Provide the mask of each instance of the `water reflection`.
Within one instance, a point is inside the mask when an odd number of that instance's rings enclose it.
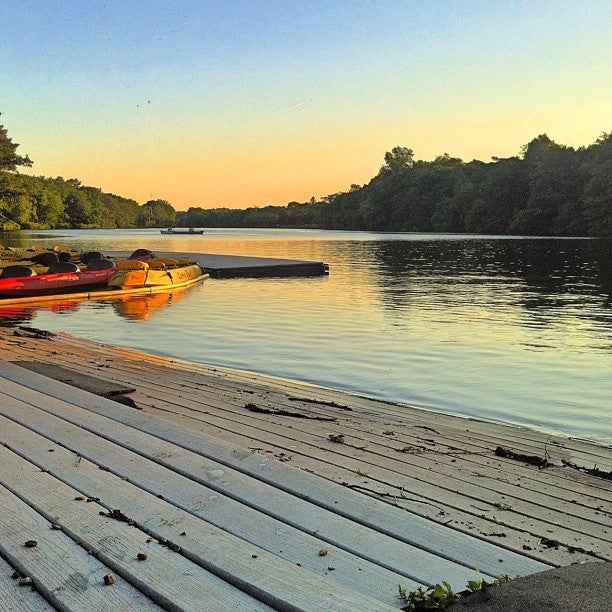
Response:
[[[426,296],[432,305],[465,303],[466,298],[473,305],[480,303],[490,306],[502,302],[508,306],[518,305],[533,319],[532,323],[545,325],[550,322],[552,314],[560,309],[576,308],[575,317],[591,317],[609,324],[610,318],[600,307],[610,306],[612,290],[612,261],[609,241],[585,240],[535,240],[483,239],[422,242],[404,241],[377,241],[360,245],[379,272],[373,277],[379,287],[381,303],[386,309],[399,310],[409,307],[415,299]]]
[[[41,304],[37,306],[26,306],[16,305],[0,306],[0,327],[15,327],[31,321],[35,318],[38,310],[43,309],[59,314],[65,311],[73,311],[78,309],[79,305],[77,301],[67,301],[63,300],[61,301]]]
[[[192,287],[184,287],[168,292],[163,292],[146,295],[127,295],[97,300],[84,298],[64,298],[56,300],[42,302],[37,304],[0,306],[0,327],[15,327],[33,321],[40,312],[50,312],[58,315],[77,312],[80,307],[86,304],[95,308],[104,308],[110,305],[115,313],[121,318],[133,321],[144,321],[150,318],[154,313],[179,301]]]
[[[145,301],[39,311],[37,326],[52,331],[65,331],[96,340],[188,360],[262,372],[345,389],[371,396],[472,416],[522,424],[610,442],[612,311],[610,307],[612,268],[610,241],[570,239],[520,239],[485,237],[370,234],[365,233],[263,230],[211,230],[202,236],[162,236],[156,230],[118,231],[69,231],[65,237],[39,231],[34,236],[40,245],[66,244],[83,250],[124,251],[146,248],[159,252],[230,254],[324,261],[330,265],[330,276],[313,279],[236,279],[208,282],[205,287],[190,289],[190,297],[170,308]]]
[[[144,321],[148,319],[156,312],[175,303],[183,297],[192,287],[188,287],[175,290],[169,293],[160,293],[149,295],[140,295],[125,296],[119,299],[114,299],[111,303],[116,314],[123,318],[130,320]]]

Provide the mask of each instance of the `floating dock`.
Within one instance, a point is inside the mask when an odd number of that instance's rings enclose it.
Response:
[[[157,257],[166,257],[174,259],[190,258],[198,262],[205,272],[212,278],[218,279],[227,278],[293,277],[304,277],[323,276],[329,274],[329,267],[327,263],[314,261],[272,258],[253,256],[244,256],[220,254],[208,254],[185,252],[168,252],[156,251]],[[129,252],[110,252],[106,254],[115,257],[129,257]]]
[[[192,279],[183,283],[176,283],[170,287],[164,286],[124,290],[104,288],[99,288],[78,292],[70,292],[63,294],[51,294],[19,298],[0,298],[0,305],[32,304],[63,299],[93,300],[106,299],[128,295],[143,295],[157,293],[169,293],[177,289],[195,284],[209,277],[217,279],[238,278],[285,277],[307,277],[322,276],[329,273],[329,266],[322,262],[258,257],[208,254],[180,253],[158,253],[158,256],[173,258],[189,257],[198,262],[202,268],[204,274],[196,279]],[[112,252],[110,256],[121,257],[127,257],[129,253]]]
[[[226,610],[399,610],[405,603],[398,596],[398,584],[408,590],[446,580],[459,592],[468,580],[531,574],[557,566],[612,559],[612,483],[612,449],[524,429],[461,418],[378,401],[307,384],[161,357],[29,328],[1,328],[0,341],[0,601],[12,609],[57,610]]]
[[[193,256],[207,273],[213,278],[260,277],[321,276],[329,273],[329,266],[322,262],[270,258],[241,256],[206,254],[194,254]]]

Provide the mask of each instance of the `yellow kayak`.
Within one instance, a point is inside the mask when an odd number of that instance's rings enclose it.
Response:
[[[109,287],[124,289],[151,287],[170,287],[188,282],[202,277],[204,273],[199,264],[193,260],[183,259],[156,258],[149,262],[126,260],[117,262],[117,270],[108,281]]]

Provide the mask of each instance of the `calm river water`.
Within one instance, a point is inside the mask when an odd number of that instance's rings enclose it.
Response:
[[[158,230],[31,232],[1,235],[3,244],[63,244],[85,250],[132,250],[141,246],[159,252],[238,254],[324,261],[330,265],[330,276],[317,278],[210,280],[176,294],[117,301],[51,304],[38,308],[0,309],[0,325],[28,324],[52,331],[66,331],[79,336],[179,358],[298,379],[371,396],[457,414],[524,425],[546,431],[582,437],[607,444],[612,444],[612,242],[603,240],[514,238],[413,234],[385,234],[284,230],[210,230],[202,236],[162,236]]]

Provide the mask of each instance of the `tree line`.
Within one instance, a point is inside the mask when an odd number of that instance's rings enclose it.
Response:
[[[0,229],[168,227],[176,225],[186,227],[247,227],[331,229],[393,232],[404,231],[496,234],[501,235],[612,236],[612,134],[604,134],[592,145],[576,149],[557,144],[544,133],[525,145],[516,157],[494,158],[488,163],[476,160],[469,162],[444,154],[431,161],[416,160],[410,148],[396,147],[386,154],[380,171],[365,185],[351,185],[350,190],[303,202],[291,202],[285,206],[251,207],[244,209],[190,207],[187,211],[177,211],[167,200],[150,200],[144,204],[82,184],[77,179],[49,178],[18,174],[17,167],[33,165],[29,157],[17,155],[18,145],[10,139],[4,126],[0,124]]]
[[[431,161],[416,160],[411,149],[397,146],[385,154],[384,163],[377,175],[364,185],[352,185],[349,191],[329,195],[317,201],[242,210],[190,208],[176,216],[186,226],[232,227],[289,227],[394,232],[403,231],[468,233],[507,235],[602,236],[612,237],[612,133],[602,135],[593,145],[577,149],[557,144],[544,134],[537,137],[522,148],[520,155],[508,158],[495,158],[489,163],[476,160],[467,163],[445,154]]]
[[[0,229],[6,231],[24,229],[80,228],[78,229],[156,227],[175,225],[177,213],[170,203],[164,200],[151,200],[141,205],[134,200],[110,193],[106,193],[96,187],[84,186],[78,179],[49,178],[24,175],[17,172],[18,167],[31,167],[33,162],[29,157],[17,155],[18,144],[13,142],[4,126],[0,124]]]

